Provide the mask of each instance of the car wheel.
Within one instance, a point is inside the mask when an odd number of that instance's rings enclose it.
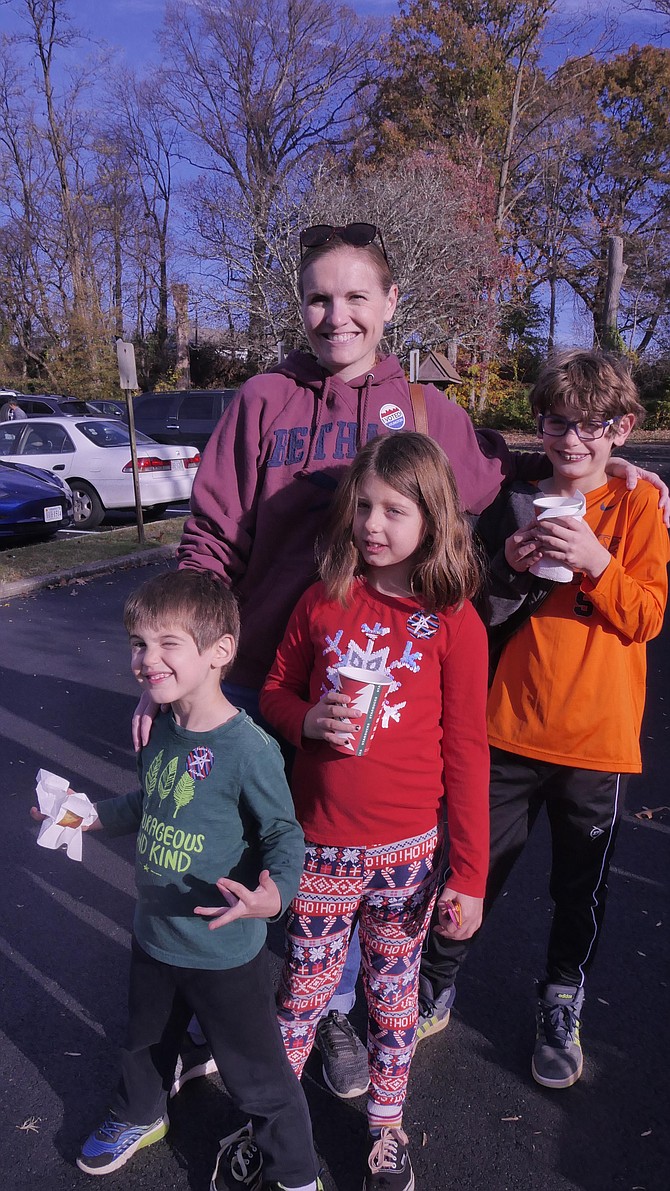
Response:
[[[144,514],[145,520],[152,521],[162,519],[171,505],[169,504],[165,504],[155,505],[145,509]]]
[[[75,479],[68,481],[73,494],[74,514],[74,526],[79,529],[93,529],[99,525],[105,514],[105,510],[96,491],[86,482],[82,480]]]

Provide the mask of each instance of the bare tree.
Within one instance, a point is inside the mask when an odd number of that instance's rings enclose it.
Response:
[[[245,305],[250,342],[263,341],[263,279],[273,262],[266,251],[280,193],[309,171],[311,161],[325,146],[341,146],[349,140],[353,101],[372,74],[375,43],[371,30],[350,9],[337,9],[322,0],[203,0],[195,7],[169,2],[161,42],[167,63],[167,96],[175,118],[187,134],[192,162],[202,169],[191,195],[205,245],[212,243],[215,231],[218,248],[214,255],[223,270],[219,280]]]
[[[475,163],[457,165],[443,152],[416,152],[392,165],[373,170],[363,168],[351,177],[334,158],[325,158],[299,202],[288,200],[265,249],[274,262],[265,290],[265,317],[273,341],[283,339],[296,344],[302,341],[296,274],[299,226],[322,221],[339,225],[356,220],[370,221],[381,229],[393,272],[401,294],[393,324],[387,328],[387,347],[403,356],[411,346],[429,348],[457,340],[468,357],[494,348],[500,315],[495,297],[508,265],[497,244],[494,225],[494,184],[492,178]]]

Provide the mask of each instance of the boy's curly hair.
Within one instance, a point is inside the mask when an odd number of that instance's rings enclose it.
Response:
[[[553,353],[544,364],[530,394],[530,402],[534,415],[552,413],[559,405],[585,418],[595,418],[602,421],[628,414],[634,415],[636,424],[642,424],[646,412],[639,400],[639,395],[627,361],[611,352],[575,348]]]

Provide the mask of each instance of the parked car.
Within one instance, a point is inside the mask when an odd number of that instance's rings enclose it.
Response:
[[[90,410],[100,414],[106,417],[116,417],[127,420],[127,411],[125,401],[110,399],[96,400],[88,400],[86,403]]]
[[[0,458],[21,463],[28,462],[56,474],[66,480],[72,490],[74,501],[74,523],[81,528],[94,528],[102,521],[107,511],[134,507],[135,502],[128,428],[119,421],[88,416],[82,417],[37,418],[0,424]],[[156,443],[138,432],[137,441],[142,506],[156,510],[189,498],[200,455],[194,446],[169,446]]]
[[[24,539],[41,539],[49,537],[73,521],[73,497],[69,486],[59,477],[34,467],[3,461],[0,465],[0,538],[13,540]]]
[[[232,400],[237,390],[233,389],[215,390],[191,390],[172,392],[152,392],[142,393],[133,399],[134,415],[136,428],[159,442],[174,444],[193,443],[202,451],[226,407]]]
[[[31,395],[18,393],[15,398],[17,403],[28,417],[33,417],[54,415],[59,416],[74,416],[95,415],[96,411],[93,410],[88,402],[65,396],[53,394],[41,394]]]

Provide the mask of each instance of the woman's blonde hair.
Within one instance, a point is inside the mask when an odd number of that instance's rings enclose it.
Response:
[[[480,567],[469,524],[461,508],[452,468],[440,446],[428,436],[415,432],[398,432],[374,438],[360,451],[338,487],[331,514],[326,544],[320,559],[320,574],[329,598],[346,605],[354,578],[365,570],[364,563],[353,541],[353,527],[361,484],[367,477],[376,477],[419,506],[426,523],[426,529],[410,579],[410,588],[428,611],[442,610],[475,595],[480,585]]]

